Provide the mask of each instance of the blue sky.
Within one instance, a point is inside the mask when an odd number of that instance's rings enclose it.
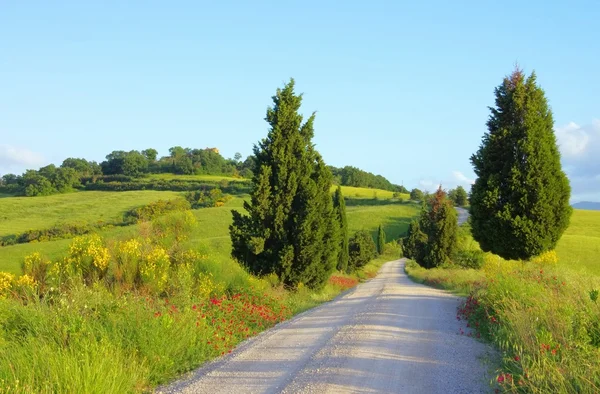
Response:
[[[298,91],[304,93],[303,112],[317,111],[315,143],[329,165],[351,165],[383,175],[395,183],[432,190],[441,181],[445,187],[468,184],[474,177],[468,157],[478,148],[493,99],[493,90],[517,63],[527,72],[535,70],[552,106],[564,164],[573,185],[573,200],[600,200],[600,57],[598,53],[600,38],[600,3],[595,0],[566,2],[522,1],[484,2],[480,1],[264,2],[200,1],[180,2],[144,1],[1,2],[0,7],[0,168],[0,174],[52,162],[59,163],[66,157],[82,157],[99,161],[112,150],[156,148],[164,155],[170,146],[217,147],[227,157],[251,154],[252,145],[266,135],[265,111],[276,88],[292,77],[296,79]]]

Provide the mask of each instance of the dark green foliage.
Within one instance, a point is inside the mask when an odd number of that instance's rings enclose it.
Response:
[[[158,156],[158,152],[156,149],[150,148],[145,150],[144,150],[141,152],[150,164],[150,162],[155,162]]]
[[[410,195],[410,199],[414,201],[422,201],[424,200],[424,196],[423,192],[419,189],[415,188],[411,190]]]
[[[161,200],[133,209],[125,214],[125,222],[129,222],[133,220],[138,221],[138,220],[149,221],[154,219],[169,212],[182,211],[190,210],[191,206],[190,204],[186,199],[180,198],[169,200]]]
[[[38,196],[45,196],[53,194],[57,191],[52,185],[50,181],[45,177],[41,175],[35,170],[28,170],[23,176],[21,180],[21,186],[24,190],[24,194],[29,197]]]
[[[77,172],[79,177],[89,177],[102,174],[102,170],[99,164],[93,161],[88,161],[84,159],[78,158],[67,158],[62,162],[61,168],[71,168]]]
[[[364,229],[354,234],[349,241],[349,264],[348,271],[352,272],[366,264],[377,255],[376,245],[370,233]]]
[[[102,162],[101,166],[103,173],[108,175],[117,174],[121,174],[135,177],[140,176],[148,171],[148,159],[143,154],[138,151],[133,150],[129,152],[121,151],[114,151],[106,156],[106,161]]]
[[[409,192],[402,186],[392,184],[389,180],[382,176],[367,172],[351,166],[346,166],[342,168],[338,168],[331,166],[329,167],[334,177],[334,183],[345,186],[362,187],[373,188],[405,193]]]
[[[274,106],[268,109],[266,119],[270,126],[269,135],[253,148],[256,159],[250,203],[245,204],[248,216],[233,210],[233,223],[230,227],[233,257],[255,274],[275,273],[286,286],[296,287],[300,282],[310,288],[319,288],[323,286],[336,266],[338,255],[338,223],[335,218],[330,190],[332,175],[312,144],[314,113],[305,123],[299,113],[302,97],[294,93],[293,79],[273,97]]]
[[[409,227],[408,235],[403,241],[404,253],[406,257],[413,259],[422,266],[426,268],[430,268],[442,265],[450,262],[457,249],[457,235],[458,231],[457,214],[455,209],[447,198],[445,193],[440,187],[436,193],[423,206],[419,222],[413,221]]]
[[[340,249],[339,251],[337,265],[337,270],[343,272],[347,271],[348,267],[349,253],[348,225],[347,221],[345,204],[345,200],[340,186],[338,186],[334,195],[333,202],[334,209],[340,229],[339,236]]]
[[[231,196],[223,194],[220,188],[216,188],[212,189],[207,189],[190,192],[186,193],[185,197],[187,201],[191,204],[192,208],[216,207],[224,205],[231,197]]]
[[[537,85],[534,72],[527,79],[520,70],[516,70],[495,89],[496,100],[487,124],[489,131],[485,133],[480,148],[471,158],[477,178],[471,192],[471,215],[473,236],[480,244],[483,251],[490,251],[508,259],[527,259],[548,250],[553,249],[568,225],[572,209],[569,205],[570,193],[569,182],[561,167],[560,156],[555,137],[553,117],[542,89]]]
[[[379,255],[383,254],[385,246],[386,240],[386,236],[383,227],[380,225],[378,229],[377,246],[377,251]]]
[[[463,207],[467,204],[468,196],[466,190],[461,186],[456,187],[458,188],[453,189],[448,192],[448,198],[452,201],[455,206]]]
[[[420,226],[419,221],[413,219],[409,225],[407,236],[402,240],[402,248],[404,257],[417,261],[422,260],[423,258],[424,246],[427,242],[427,235],[422,232]]]

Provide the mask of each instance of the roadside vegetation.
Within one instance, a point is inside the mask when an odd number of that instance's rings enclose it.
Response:
[[[433,212],[442,212],[431,198],[419,222],[413,222],[403,243],[407,255],[415,260],[406,263],[406,272],[415,281],[453,291],[467,297],[457,312],[457,319],[465,321],[466,330],[461,329],[459,333],[491,342],[501,352],[501,363],[492,384],[498,392],[541,393],[600,393],[600,309],[598,302],[600,291],[600,277],[593,275],[599,244],[596,230],[600,224],[600,217],[593,212],[573,211],[568,204],[570,193],[568,181],[561,169],[551,114],[542,90],[535,82],[535,74],[527,78],[517,69],[496,90],[496,105],[488,122],[489,133],[485,134],[480,150],[471,158],[477,177],[470,200],[471,220],[455,232],[456,240],[454,248],[432,260],[428,257],[436,244],[445,245],[453,237],[445,235],[444,215],[439,216],[437,231],[429,231]],[[592,269],[587,273],[576,272],[582,269]]]

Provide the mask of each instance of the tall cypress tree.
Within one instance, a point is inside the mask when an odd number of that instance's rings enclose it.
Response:
[[[521,70],[517,69],[495,89],[495,106],[487,123],[488,132],[484,134],[481,146],[471,159],[477,179],[472,189],[470,201],[473,237],[480,243],[483,250],[492,252],[509,259],[526,259],[553,248],[567,228],[572,210],[569,204],[570,194],[569,182],[561,167],[560,156],[555,137],[553,117],[543,90],[537,85],[535,73],[526,78]]]
[[[331,173],[312,144],[314,115],[304,122],[299,112],[303,96],[294,94],[294,81],[292,80],[282,89],[278,89],[273,99],[273,106],[267,110],[266,120],[270,126],[267,137],[253,147],[256,159],[250,202],[244,205],[248,215],[233,211],[233,222],[229,229],[232,242],[232,256],[251,272],[259,275],[276,273],[284,284],[294,287],[300,282],[311,288],[322,288],[335,266],[338,250],[338,232],[330,191],[332,179]]]
[[[377,251],[379,255],[383,254],[385,246],[386,240],[386,236],[383,227],[380,225],[378,229],[377,246]]]
[[[349,250],[348,227],[346,215],[345,201],[342,192],[341,186],[338,186],[334,195],[333,200],[334,208],[339,225],[339,250],[337,264],[337,270],[344,272],[348,269]]]

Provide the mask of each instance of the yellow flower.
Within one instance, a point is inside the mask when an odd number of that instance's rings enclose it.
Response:
[[[14,275],[4,272],[0,272],[0,297],[7,294],[10,290],[14,279]]]
[[[543,253],[535,257],[531,260],[534,263],[541,265],[554,265],[558,263],[558,257],[555,251],[551,250]]]

